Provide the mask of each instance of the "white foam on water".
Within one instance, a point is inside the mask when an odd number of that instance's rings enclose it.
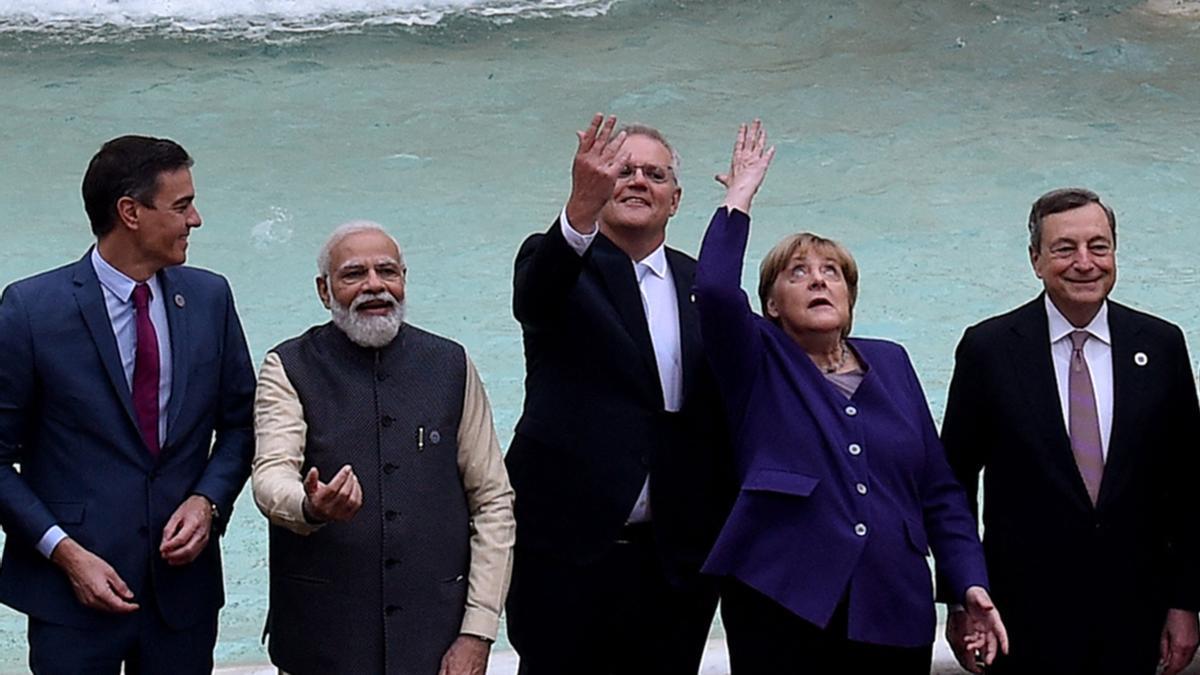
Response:
[[[301,34],[349,31],[378,26],[433,26],[455,16],[480,18],[494,23],[507,23],[524,18],[548,18],[560,16],[590,17],[605,14],[618,0],[35,0],[0,0],[0,33],[43,33],[94,40],[105,40],[150,32],[201,36],[257,38],[283,34]]]

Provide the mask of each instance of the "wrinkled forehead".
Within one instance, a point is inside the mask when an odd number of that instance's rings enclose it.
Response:
[[[400,268],[401,264],[396,257],[388,255],[379,255],[377,256],[358,256],[349,258],[336,263],[334,270],[336,272],[348,269],[379,269],[391,267]]]
[[[350,234],[343,238],[330,252],[330,268],[336,271],[351,264],[363,265],[369,263],[376,264],[380,261],[386,260],[399,265],[400,252],[395,242],[387,234],[377,231],[363,231]]]
[[[672,163],[672,155],[670,151],[663,143],[652,137],[641,134],[634,134],[627,137],[622,147],[622,152],[628,153],[628,162],[635,164],[652,164],[665,167],[670,167]]]
[[[792,250],[787,259],[789,267],[802,263],[810,262],[810,258],[822,263],[831,262],[844,269],[848,263],[837,249],[831,244],[823,242],[798,242]]]

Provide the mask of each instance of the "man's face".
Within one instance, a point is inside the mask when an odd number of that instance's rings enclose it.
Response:
[[[1116,276],[1115,244],[1112,229],[1103,208],[1094,202],[1084,206],[1048,216],[1043,220],[1040,245],[1030,251],[1031,262],[1036,275],[1042,280],[1046,293],[1058,309],[1070,319],[1074,316],[1089,317],[1094,315],[1115,284]]]
[[[159,173],[155,194],[148,204],[132,200],[131,206],[137,225],[134,231],[134,240],[143,257],[160,268],[185,263],[190,230],[203,224],[194,203],[195,193],[190,168],[181,169]]]
[[[617,180],[612,196],[600,213],[600,221],[611,228],[650,229],[664,232],[668,220],[677,210],[682,192],[672,169],[672,157],[670,151],[659,141],[645,135],[631,135],[625,141],[621,151],[628,154],[622,176]]]
[[[367,230],[346,235],[331,251],[329,277],[317,277],[318,294],[325,306],[330,309],[335,324],[345,332],[352,341],[365,347],[381,347],[391,342],[397,333],[404,317],[405,277],[406,271],[400,262],[400,254],[395,242],[381,231]]]

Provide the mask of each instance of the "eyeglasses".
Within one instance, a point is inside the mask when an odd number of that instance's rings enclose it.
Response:
[[[673,170],[669,167],[664,167],[652,164],[624,164],[618,172],[618,178],[622,180],[626,180],[631,178],[635,175],[636,171],[640,169],[644,177],[651,182],[657,184],[662,184],[667,183],[671,178]]]

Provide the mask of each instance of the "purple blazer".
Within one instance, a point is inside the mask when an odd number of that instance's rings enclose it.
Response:
[[[825,627],[842,598],[848,596],[848,639],[903,648],[931,645],[936,627],[931,573],[926,558],[931,546],[938,567],[958,600],[970,585],[988,586],[985,565],[976,527],[963,492],[949,468],[920,384],[903,347],[887,341],[857,338],[849,340],[866,367],[865,378],[851,399],[833,387],[800,347],[775,324],[752,312],[740,282],[750,222],[747,214],[716,212],[703,241],[694,289],[706,350],[722,391],[735,445],[740,494],[703,571],[733,577],[760,591],[809,622]]]

